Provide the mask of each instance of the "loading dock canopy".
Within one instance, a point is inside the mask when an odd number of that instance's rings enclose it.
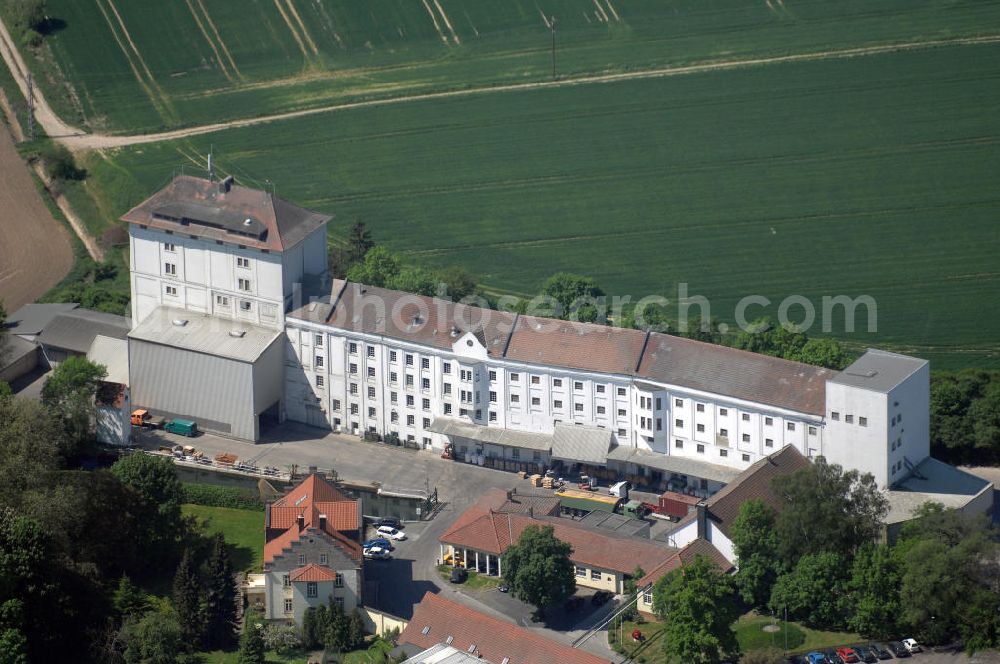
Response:
[[[611,443],[611,431],[604,429],[583,426],[556,424],[552,438],[552,458],[561,460],[602,466],[606,464]]]
[[[554,438],[550,435],[520,431],[496,427],[487,427],[470,423],[456,418],[435,417],[428,430],[434,433],[463,438],[479,442],[508,447],[548,452],[552,447]]]
[[[627,446],[617,446],[606,455],[609,462],[614,461],[622,463],[629,463],[671,473],[725,483],[731,482],[741,471],[737,469],[678,456],[670,455]]]

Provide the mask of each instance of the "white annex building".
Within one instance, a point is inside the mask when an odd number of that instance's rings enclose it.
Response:
[[[330,217],[300,208],[273,195],[233,184],[182,176],[122,217],[130,224],[133,329],[130,335],[130,372],[133,406],[197,420],[201,428],[255,441],[268,422],[289,419],[356,435],[372,432],[440,451],[450,444],[456,457],[540,465],[611,469],[708,496],[752,464],[790,444],[806,458],[822,455],[834,463],[872,473],[883,488],[901,484],[929,457],[929,369],[927,361],[873,349],[841,372],[663,334],[503,313],[330,278],[326,274],[326,224]]]

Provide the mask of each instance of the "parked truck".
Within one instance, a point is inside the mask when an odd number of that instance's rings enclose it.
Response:
[[[138,427],[155,429],[164,427],[165,419],[161,417],[153,416],[145,409],[136,409],[131,414],[131,424]]]
[[[554,492],[560,502],[562,512],[577,515],[594,511],[616,512],[620,513],[624,500],[616,496],[604,495],[576,489],[565,488]]]
[[[178,419],[180,418],[166,421],[163,428],[168,432],[189,437],[194,437],[198,432],[196,422],[190,420]]]
[[[666,491],[659,498],[659,504],[655,514],[675,522],[687,516],[689,512],[694,510],[700,499],[696,497],[680,493],[670,491]]]

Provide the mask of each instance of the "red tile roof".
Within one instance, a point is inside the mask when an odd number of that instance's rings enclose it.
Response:
[[[643,331],[529,316],[519,316],[505,358],[543,365],[565,367],[606,373],[632,375],[637,368],[647,334]]]
[[[696,556],[701,555],[708,557],[721,569],[727,573],[735,568],[714,545],[703,539],[696,539],[658,566],[651,569],[637,583],[637,588],[644,588],[650,584],[654,583],[670,572],[691,562]]]
[[[289,575],[290,582],[309,582],[332,581],[336,579],[336,573],[328,567],[315,564],[310,564],[293,570]]]
[[[741,505],[748,500],[757,498],[776,510],[781,509],[781,500],[772,490],[771,483],[775,477],[789,475],[810,465],[809,460],[805,457],[792,445],[787,445],[781,449],[759,460],[745,470],[730,483],[706,501],[707,516],[727,535],[733,522],[738,515]]]
[[[326,224],[332,217],[293,204],[270,193],[233,184],[227,191],[222,190],[219,183],[191,176],[180,175],[174,178],[171,182],[121,217],[126,222],[185,235],[193,235],[258,249],[283,251],[292,247],[312,232]]]
[[[286,531],[264,543],[264,563],[270,562],[301,535],[297,520],[299,515],[303,516],[303,532],[309,529],[320,530],[320,516],[327,517],[323,531],[335,540],[342,549],[354,560],[360,560],[362,551],[359,543],[343,533],[360,531],[360,516],[358,502],[347,497],[319,475],[313,473],[288,491],[284,496],[268,506],[267,522],[269,530],[282,529]]]
[[[534,518],[525,514],[496,512],[480,502],[466,510],[456,521],[454,525],[439,538],[441,542],[497,555],[502,555],[512,543],[516,542],[525,528],[531,525],[552,526],[556,538],[573,546],[572,561],[581,565],[616,571],[625,574],[631,573],[637,565],[649,570],[675,554],[676,549],[647,541],[608,536],[578,527],[570,521],[560,518]]]
[[[472,653],[492,663],[528,664],[608,664],[609,660],[544,637],[517,625],[479,612],[428,591],[416,607],[412,617],[398,639],[398,643],[407,643],[425,649],[440,643],[448,643],[459,651]]]

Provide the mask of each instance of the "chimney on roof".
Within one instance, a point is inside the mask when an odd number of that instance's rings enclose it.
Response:
[[[327,515],[325,514],[319,514],[319,529],[325,532],[327,519]]]
[[[297,525],[300,532],[305,529],[305,522],[304,513],[300,513],[297,517]]]
[[[706,504],[703,500],[698,502],[696,506],[697,532],[697,538],[702,539],[707,539],[707,513]]]
[[[234,182],[234,178],[231,174],[222,179],[219,183],[218,188],[219,193],[228,193],[231,189]]]

